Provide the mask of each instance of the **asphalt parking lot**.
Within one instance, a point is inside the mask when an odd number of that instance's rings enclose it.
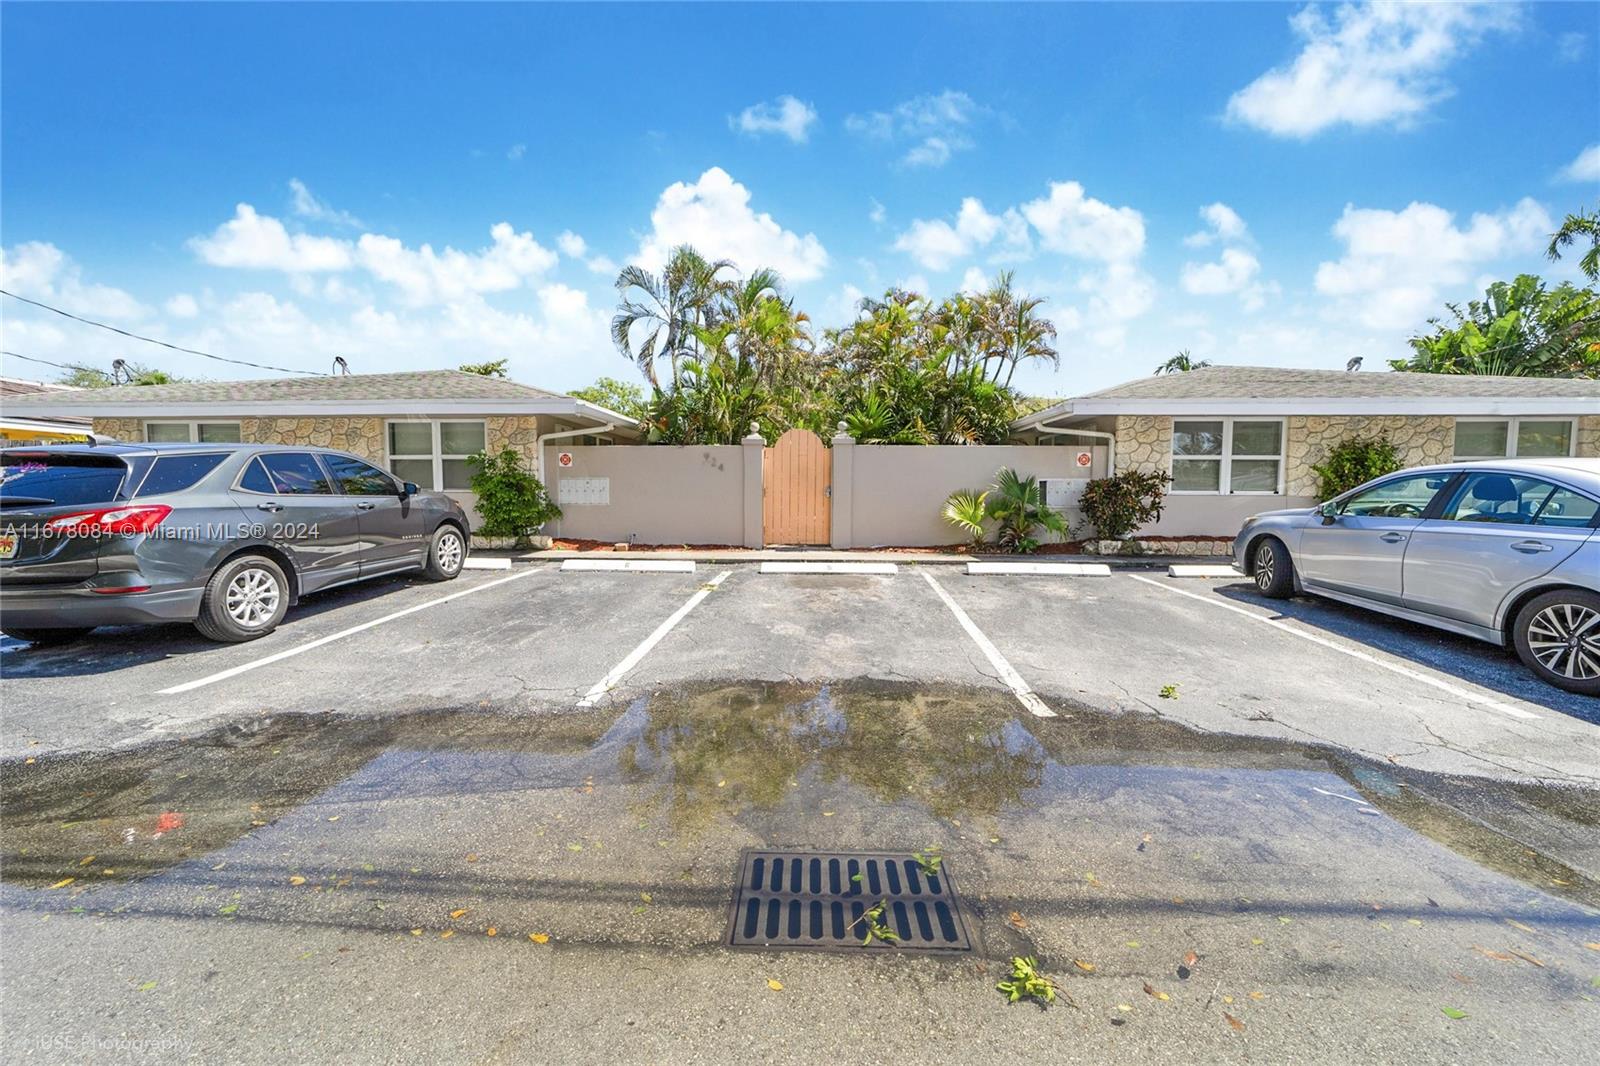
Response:
[[[1600,1002],[1600,714],[1592,701],[1543,686],[1499,649],[1319,601],[1264,602],[1240,579],[1171,579],[1151,571],[1090,578],[966,575],[960,567],[903,566],[893,575],[765,575],[752,565],[701,565],[695,573],[571,573],[549,564],[467,574],[449,585],[393,580],[312,597],[267,639],[214,646],[184,628],[105,630],[64,648],[0,645],[6,835],[1,989],[33,1010],[6,1014],[8,1058],[56,1061],[71,1041],[123,1041],[107,1060],[278,1061],[289,1038],[300,1057],[519,1061],[812,1060],[940,1048],[961,1058],[1050,1047],[1066,1061],[1164,1061],[1178,1045],[1198,1059],[1293,1061],[1571,1061],[1582,1057]],[[948,959],[731,952],[718,945],[741,847],[925,848],[936,843],[960,872],[976,950]],[[1037,954],[1066,994],[1050,1012],[1007,1006],[992,985],[1016,954]]]

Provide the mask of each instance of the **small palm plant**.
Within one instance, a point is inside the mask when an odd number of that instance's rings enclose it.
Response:
[[[942,513],[944,520],[970,535],[973,549],[980,548],[984,543],[985,523],[989,518],[988,503],[989,491],[960,490],[947,497]]]
[[[988,504],[988,517],[998,523],[997,544],[1008,552],[1027,554],[1036,551],[1039,543],[1034,536],[1035,529],[1041,529],[1065,538],[1068,531],[1067,523],[1061,514],[1045,506],[1042,489],[1035,476],[1021,477],[1008,468],[1002,468],[997,476],[993,492],[994,497]]]

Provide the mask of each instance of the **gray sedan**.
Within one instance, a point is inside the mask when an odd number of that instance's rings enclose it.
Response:
[[[443,494],[426,493],[355,456],[327,449],[268,445],[148,444],[6,449],[0,453],[0,632],[36,643],[66,641],[101,625],[191,621],[207,638],[244,642],[272,631],[299,596],[353,581],[412,570],[437,581],[457,577],[467,557],[470,525],[462,507]]]
[[[1512,648],[1544,680],[1571,691],[1600,696],[1600,459],[1509,459],[1414,468],[1376,479],[1313,508],[1269,512],[1247,519],[1233,544],[1234,568],[1253,578],[1261,593],[1277,599],[1308,592]]]

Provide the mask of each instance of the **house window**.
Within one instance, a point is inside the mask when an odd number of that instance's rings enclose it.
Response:
[[[1284,420],[1209,419],[1205,420],[1175,420],[1173,424],[1172,455],[1173,492],[1197,494],[1274,494],[1281,493],[1284,439]]]
[[[1574,419],[1504,418],[1500,419],[1458,419],[1455,424],[1454,458],[1459,459],[1487,459],[1517,457],[1563,457],[1571,455],[1574,438]]]
[[[160,421],[149,421],[144,423],[144,441],[151,443],[241,443],[240,422]]]
[[[425,489],[441,489],[453,491],[470,491],[472,469],[467,457],[486,450],[486,424],[482,421],[419,420],[415,421],[392,421],[387,424],[388,464],[390,471],[402,480],[412,482]]]

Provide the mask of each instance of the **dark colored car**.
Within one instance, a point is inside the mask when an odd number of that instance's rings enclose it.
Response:
[[[238,643],[270,633],[300,596],[358,580],[414,570],[435,581],[458,576],[470,550],[469,519],[460,505],[441,493],[424,492],[355,456],[322,448],[270,445],[116,444],[7,449],[0,452],[0,633],[36,643],[72,640],[97,626],[190,621],[210,639]]]

